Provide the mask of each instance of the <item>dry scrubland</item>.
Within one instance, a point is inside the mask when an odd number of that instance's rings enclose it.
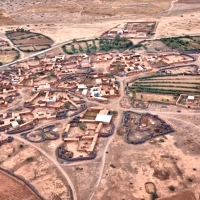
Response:
[[[5,9],[0,11],[0,25],[6,25],[19,23],[40,22],[48,22],[52,23],[60,22],[64,22],[65,20],[70,18],[70,21],[76,21],[82,18],[91,19],[94,17],[103,18],[107,16],[126,15],[130,14],[149,15],[155,15],[162,13],[169,8],[170,2],[172,0],[147,0],[149,1],[143,0],[139,1],[135,0],[132,1],[128,0],[122,1],[116,0],[112,1],[108,0],[92,0],[84,1],[80,0],[70,1],[63,0],[55,4],[55,1],[51,0],[48,0],[44,2],[41,2],[34,0],[26,3],[22,0],[17,0],[13,1],[1,1],[0,6]]]

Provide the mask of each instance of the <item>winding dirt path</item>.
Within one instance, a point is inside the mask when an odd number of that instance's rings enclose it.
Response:
[[[167,15],[169,15],[172,10],[174,6],[174,3],[178,2],[178,0],[173,0],[172,2],[171,0],[170,6],[168,10]]]

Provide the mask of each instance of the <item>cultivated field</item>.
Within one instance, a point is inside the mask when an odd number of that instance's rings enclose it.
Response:
[[[10,199],[14,200],[25,199],[36,200],[40,200],[40,198],[27,186],[26,186],[24,182],[20,181],[13,176],[10,175],[5,172],[0,170],[0,186],[1,184],[0,193],[0,199]]]
[[[37,33],[33,33],[29,31],[27,31],[23,29],[17,29],[16,31],[12,30],[13,31],[8,31],[7,30],[6,35],[12,42],[12,43],[22,51],[29,52],[44,50],[50,47],[53,42],[50,38],[44,35]]]
[[[145,78],[140,78],[129,85],[129,90],[131,91],[135,90],[138,94],[142,93],[145,98],[145,100],[155,101],[170,102],[174,102],[180,94],[186,93],[187,94],[200,94],[200,82],[199,77],[198,75],[194,76],[188,75],[153,75],[155,76],[143,77]],[[167,99],[164,95],[162,98],[162,94],[169,96]],[[148,98],[145,96],[151,94]]]
[[[200,37],[196,36],[197,37],[186,36],[188,37],[183,37],[167,38],[163,38],[160,40],[145,41],[141,43],[142,45],[143,46],[139,48],[141,48],[147,52],[165,52],[175,50],[182,51],[199,50],[200,48]]]

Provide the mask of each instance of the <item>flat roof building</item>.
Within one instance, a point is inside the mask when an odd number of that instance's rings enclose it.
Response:
[[[112,116],[112,115],[98,114],[97,115],[95,119],[95,121],[100,122],[102,122],[108,124],[111,122]]]

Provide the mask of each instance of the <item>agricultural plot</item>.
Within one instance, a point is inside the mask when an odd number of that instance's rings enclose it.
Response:
[[[30,45],[26,46],[22,46],[18,47],[21,51],[26,52],[34,52],[41,51],[47,49],[51,47],[51,45]]]
[[[13,176],[10,175],[5,172],[0,170],[0,182],[1,186],[0,193],[0,199],[10,199],[14,200],[23,199],[32,199],[38,200],[42,199],[38,197],[24,182],[17,179]]]
[[[199,50],[200,48],[200,37],[196,36],[186,36],[182,37],[164,38],[159,39],[161,40],[144,41],[138,44],[140,44],[142,48],[142,49],[146,51],[147,52],[168,52],[173,50],[184,51]]]
[[[177,75],[157,75],[149,76],[141,78],[138,79],[131,84],[129,86],[129,90],[130,92],[135,93],[139,95],[140,93],[143,95],[143,99],[146,94],[150,95],[151,93],[151,101],[152,101],[173,102],[173,98],[176,99],[181,94],[200,94],[200,80],[198,75],[181,75],[175,74]],[[164,97],[158,98],[159,96],[158,94],[170,95],[169,98]],[[145,98],[147,101],[146,97]]]
[[[121,38],[119,37],[121,36],[117,37],[113,40],[105,39],[101,39],[103,38],[92,40],[84,41],[74,42],[70,44],[64,45],[62,47],[63,51],[67,54],[82,53],[88,53],[105,51],[107,52],[111,50],[124,50],[128,48],[133,46],[133,43],[125,38]]]
[[[16,31],[14,30],[8,31],[6,32],[6,36],[11,40],[14,45],[22,51],[29,52],[34,52],[50,48],[53,43],[53,41],[48,37],[44,35],[37,33],[33,33],[29,31],[22,29],[16,29]]]
[[[200,42],[199,37],[195,37],[187,36],[185,37],[168,38],[162,38],[161,41],[165,44],[172,49],[181,50],[183,51],[192,50],[200,49]]]
[[[19,58],[20,56],[18,51],[14,50],[10,50],[12,49],[8,50],[4,50],[0,51],[0,65],[8,63],[13,61]]]

